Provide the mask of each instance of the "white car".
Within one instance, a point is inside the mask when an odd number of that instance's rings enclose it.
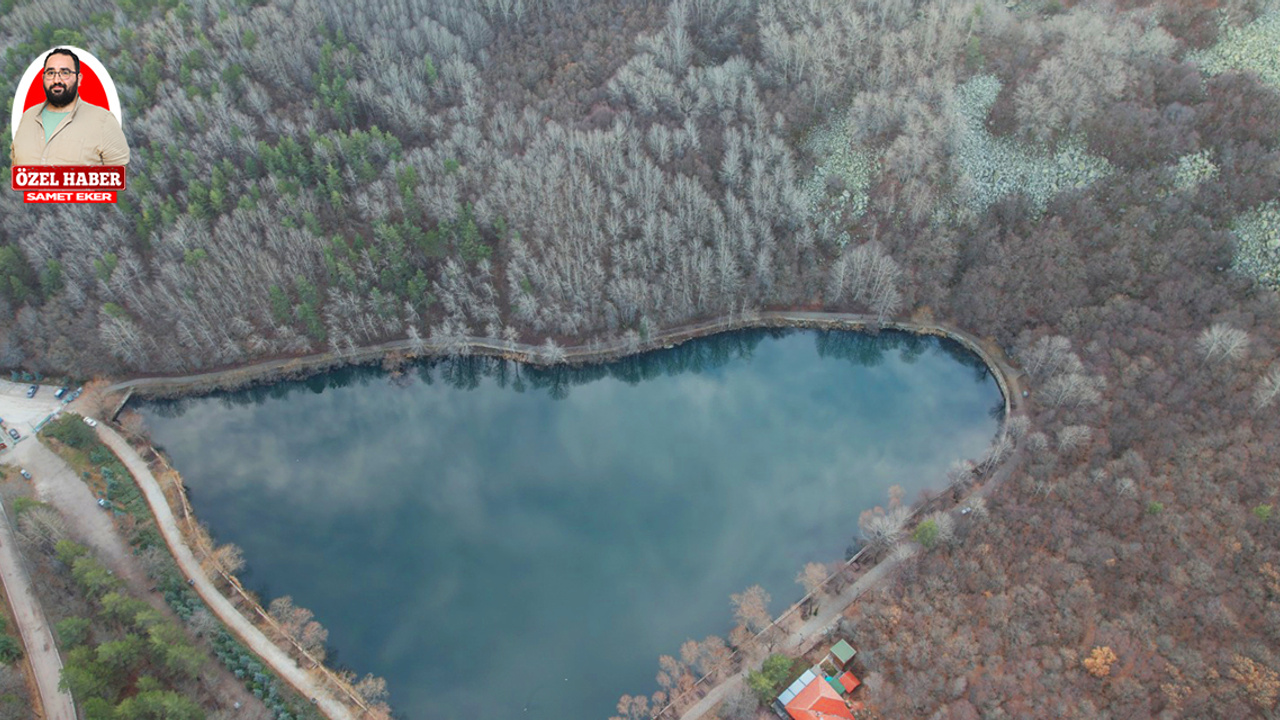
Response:
[[[86,416],[83,419],[85,423],[91,427],[96,427],[98,423],[92,418]]]

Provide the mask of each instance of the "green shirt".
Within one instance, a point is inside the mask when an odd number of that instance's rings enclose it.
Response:
[[[41,112],[41,119],[44,131],[46,144],[48,143],[57,127],[70,111],[62,112],[55,112],[51,110],[46,106]]]

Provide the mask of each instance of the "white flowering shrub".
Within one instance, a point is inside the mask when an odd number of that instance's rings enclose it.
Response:
[[[1231,228],[1239,241],[1232,267],[1238,272],[1253,277],[1271,288],[1280,289],[1280,201],[1273,201],[1238,215]]]
[[[1006,194],[1023,192],[1037,209],[1043,209],[1052,196],[1066,189],[1082,187],[1110,173],[1112,168],[1106,159],[1088,154],[1082,138],[1070,138],[1060,143],[1055,151],[991,135],[985,127],[985,117],[1003,87],[999,79],[991,75],[978,75],[956,88],[955,101],[960,123],[956,144],[956,166],[961,178],[957,201],[972,212],[981,212]]]
[[[1217,178],[1220,168],[1211,160],[1212,152],[1207,149],[1197,153],[1184,155],[1177,160],[1173,170],[1174,175],[1173,182],[1175,189],[1181,191],[1192,190],[1202,182]]]
[[[1206,74],[1213,75],[1232,70],[1255,72],[1265,82],[1280,88],[1280,9],[1273,9],[1247,25],[1238,27],[1223,27],[1217,44],[1205,50],[1188,54],[1187,59],[1198,65]]]
[[[868,203],[868,191],[877,163],[872,152],[857,148],[852,139],[847,113],[839,113],[837,119],[811,130],[804,146],[820,161],[802,186],[814,219],[838,221],[846,212],[849,218],[856,218],[865,213]],[[833,175],[843,179],[844,188],[840,195],[834,198],[828,197],[827,179]]]

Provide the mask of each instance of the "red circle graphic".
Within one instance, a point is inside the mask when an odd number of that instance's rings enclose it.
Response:
[[[108,104],[106,92],[101,81],[87,63],[82,62],[80,66],[80,85],[77,97],[89,103],[108,110],[113,110]],[[37,74],[32,84],[29,88],[24,101],[23,111],[45,101],[45,96],[42,75]]]

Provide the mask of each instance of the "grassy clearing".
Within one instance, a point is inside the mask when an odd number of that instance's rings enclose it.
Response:
[[[1274,289],[1280,289],[1280,201],[1272,201],[1239,215],[1232,224],[1232,229],[1239,242],[1233,262],[1233,270],[1255,278],[1260,282]]]
[[[808,201],[812,217],[820,223],[857,219],[866,212],[869,200],[868,191],[878,164],[874,153],[854,146],[847,113],[840,113],[836,119],[812,130],[805,141],[805,147],[820,162],[801,186]]]
[[[1250,71],[1256,73],[1262,81],[1280,88],[1280,9],[1272,9],[1247,25],[1222,28],[1218,42],[1208,49],[1188,54],[1187,59],[1195,63],[1209,76],[1230,71]]]
[[[1088,153],[1082,138],[1068,138],[1052,149],[1019,143],[1009,138],[993,136],[985,127],[986,118],[1002,87],[1001,81],[993,75],[977,75],[958,87],[954,96],[961,119],[956,161],[961,172],[962,186],[957,191],[956,203],[974,214],[981,213],[1002,197],[1014,193],[1024,193],[1038,210],[1043,210],[1051,197],[1064,190],[1082,187],[1111,173],[1113,168],[1106,159]]]
[[[1252,22],[1242,26],[1222,28],[1219,41],[1211,48],[1188,55],[1188,59],[1195,63],[1209,76],[1231,71],[1253,72],[1264,82],[1280,89],[1280,9],[1274,6]],[[1232,268],[1274,289],[1280,289],[1280,203],[1273,201],[1241,214],[1231,225],[1239,243]]]
[[[1196,153],[1184,155],[1178,159],[1173,169],[1174,176],[1173,181],[1174,188],[1179,191],[1186,191],[1193,190],[1200,183],[1217,178],[1220,169],[1212,159],[1212,151],[1207,149]]]

